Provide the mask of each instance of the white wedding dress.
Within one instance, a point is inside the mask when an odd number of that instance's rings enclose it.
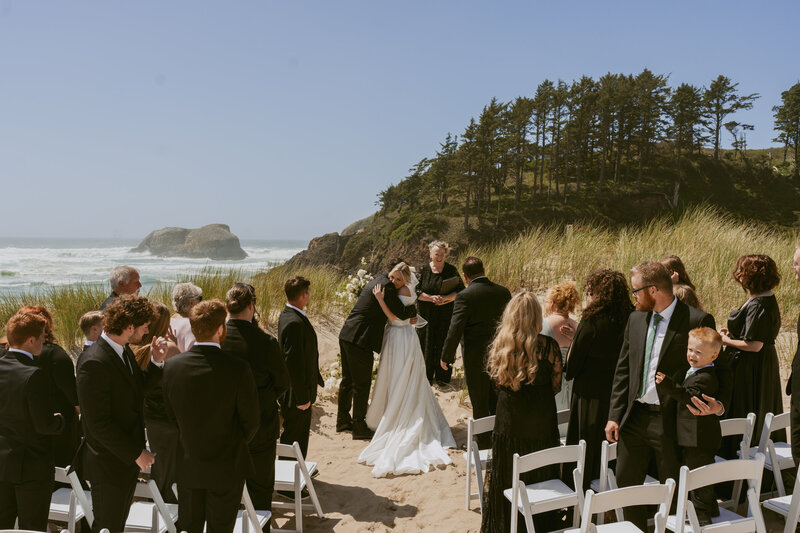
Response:
[[[371,401],[366,418],[366,423],[375,433],[370,443],[360,454],[358,461],[374,467],[371,474],[375,477],[382,477],[388,474],[415,474],[428,471],[431,466],[452,464],[445,448],[455,448],[455,442],[448,424],[427,380],[423,355],[416,331],[408,320],[394,320],[387,324],[382,346],[381,357]],[[412,296],[398,296],[404,305],[412,305],[416,300],[414,289],[416,278],[412,277],[412,283],[409,288]]]

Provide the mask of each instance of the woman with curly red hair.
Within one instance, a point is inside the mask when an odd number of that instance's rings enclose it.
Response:
[[[775,261],[767,255],[753,254],[739,257],[732,277],[749,295],[747,301],[729,315],[727,327],[720,330],[726,354],[732,365],[734,384],[731,404],[727,411],[728,417],[746,417],[750,411],[757,414],[753,442],[758,442],[765,415],[770,412],[778,414],[783,412],[779,366],[775,344],[781,323],[779,307],[772,289],[778,285],[781,279]],[[781,441],[785,441],[785,435],[777,435]]]

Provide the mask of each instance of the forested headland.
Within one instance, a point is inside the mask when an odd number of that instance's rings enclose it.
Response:
[[[343,230],[341,235],[330,234],[314,240],[309,250],[296,259],[306,262],[332,263],[349,270],[363,258],[375,269],[387,255],[402,255],[415,262],[426,258],[426,242],[434,237],[449,240],[459,248],[511,238],[535,226],[588,222],[610,227],[633,224],[670,214],[677,216],[690,205],[711,204],[741,220],[750,220],[788,228],[800,225],[800,179],[797,162],[800,145],[800,82],[782,92],[780,104],[773,108],[773,124],[750,124],[743,121],[760,94],[743,92],[735,81],[721,74],[702,87],[684,83],[670,85],[669,76],[645,70],[638,74],[607,74],[596,80],[586,75],[572,82],[544,80],[533,94],[506,103],[493,98],[459,133],[449,133],[432,152],[413,165],[406,177],[378,194],[376,214]],[[777,148],[753,149],[748,145],[747,134],[755,128],[773,130]]]

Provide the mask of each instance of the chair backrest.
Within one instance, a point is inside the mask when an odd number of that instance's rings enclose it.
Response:
[[[56,466],[55,469],[55,482],[60,483],[69,484],[67,468],[64,468]]]
[[[92,503],[89,499],[78,477],[76,472],[72,471],[67,474],[66,478],[74,494],[84,513],[84,517],[90,526],[93,524],[94,517]],[[69,472],[69,466],[64,470]],[[56,468],[56,472],[58,472],[58,468]]]
[[[755,413],[750,413],[744,418],[733,418],[720,421],[721,436],[725,437],[737,435],[742,435],[742,441],[746,447],[749,447],[754,427],[756,417]]]
[[[776,415],[772,413],[768,413],[765,417],[764,423],[758,447],[758,451],[764,453],[767,448],[767,441],[770,440],[772,433],[779,430],[788,428],[790,425],[790,414],[789,412]]]
[[[468,430],[468,442],[472,440],[475,435],[476,435],[493,431],[495,423],[495,415],[490,415],[490,416],[474,419],[470,417],[467,422]]]
[[[658,512],[665,520],[675,487],[674,479],[668,479],[664,485],[652,485],[634,486],[611,490],[597,494],[591,489],[587,491],[582,514],[581,533],[586,533],[592,530],[591,523],[592,515],[630,506],[649,505],[659,505]]]
[[[302,453],[299,444],[296,440],[292,445],[277,443],[277,457],[288,457],[296,459],[297,463],[297,467],[308,483],[310,479],[310,476]]]
[[[254,533],[260,533],[262,529],[259,519],[246,486],[246,483],[243,489],[241,504],[244,506],[244,518],[242,526],[243,533],[248,533],[251,527],[253,532]]]
[[[583,464],[585,457],[585,441],[581,440],[579,444],[573,445],[559,446],[531,453],[521,457],[517,454],[514,455],[514,462],[520,474],[546,466],[550,465],[568,463],[574,463]]]
[[[606,440],[604,440],[601,446],[601,457],[600,468],[599,487],[601,492],[615,487],[610,485],[610,480],[614,476],[610,469],[610,462],[616,460],[617,454],[617,443],[611,443]]]
[[[741,459],[712,464],[690,470],[685,466],[681,467],[677,511],[679,530],[675,533],[682,533],[686,518],[691,522],[693,532],[701,530],[693,505],[688,499],[689,492],[696,489],[721,483],[739,480],[747,480],[749,485],[748,492],[749,517],[740,521],[756,521],[758,531],[765,531],[758,498],[759,497],[765,457],[763,453],[757,453],[754,459]]]

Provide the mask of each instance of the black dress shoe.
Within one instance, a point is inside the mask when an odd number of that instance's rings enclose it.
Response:
[[[339,433],[343,432],[352,431],[353,429],[353,425],[352,421],[347,421],[349,422],[337,422],[336,428],[336,432]]]
[[[374,435],[374,432],[368,428],[365,422],[361,421],[362,422],[354,422],[353,427],[353,440],[371,440]]]

